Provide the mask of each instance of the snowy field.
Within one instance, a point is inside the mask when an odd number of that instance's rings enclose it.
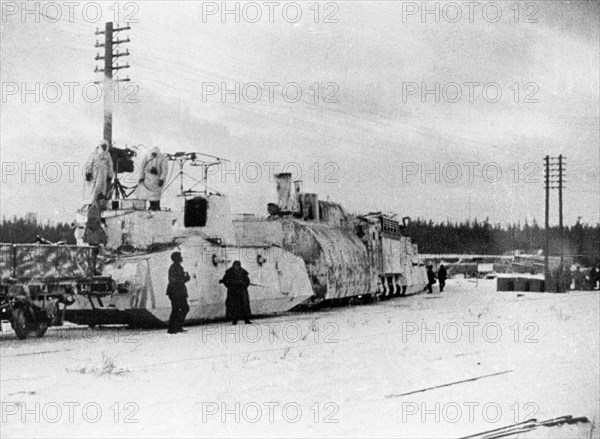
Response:
[[[63,327],[51,329],[43,339],[16,340],[12,333],[3,332],[0,347],[0,395],[2,406],[0,437],[305,437],[394,437],[409,438],[462,437],[535,418],[541,421],[565,415],[586,416],[592,423],[539,429],[513,438],[599,438],[600,425],[599,378],[599,292],[573,292],[566,294],[495,292],[495,280],[471,281],[462,279],[449,281],[445,293],[423,294],[374,304],[254,320],[254,325],[235,327],[221,323],[186,328],[188,333],[169,336],[165,330],[134,331],[121,328],[84,329]]]

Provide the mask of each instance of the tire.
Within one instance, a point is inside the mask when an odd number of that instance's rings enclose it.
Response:
[[[29,333],[29,327],[26,314],[27,314],[24,308],[20,307],[13,310],[12,314],[12,318],[10,322],[11,326],[15,333],[18,339],[22,340],[26,339]]]

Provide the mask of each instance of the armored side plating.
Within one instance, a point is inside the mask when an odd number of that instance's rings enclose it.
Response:
[[[354,299],[366,301],[422,291],[427,282],[425,270],[419,258],[417,248],[404,233],[407,217],[401,223],[383,213],[371,213],[360,216],[349,215],[339,204],[319,200],[317,194],[302,192],[301,182],[292,182],[291,174],[278,174],[277,179],[277,202],[268,205],[268,216],[260,219],[253,216],[234,219],[226,196],[206,189],[199,192],[180,190],[181,209],[174,210],[158,209],[146,210],[145,200],[122,198],[110,200],[108,208],[102,213],[107,237],[101,278],[112,280],[88,294],[69,294],[69,301],[61,300],[63,320],[90,325],[115,323],[136,326],[158,326],[167,324],[171,307],[166,292],[170,254],[175,250],[181,252],[191,279],[187,285],[190,309],[186,322],[191,323],[224,318],[226,289],[218,282],[234,260],[240,260],[250,276],[249,296],[253,314],[260,315],[283,313],[301,305],[340,303]],[[208,167],[221,163],[200,161],[197,153],[179,154],[167,157],[183,166],[202,166],[204,183]],[[88,276],[92,279],[99,274],[88,270]]]

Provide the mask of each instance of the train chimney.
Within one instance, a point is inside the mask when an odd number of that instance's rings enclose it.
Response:
[[[302,185],[302,181],[297,179],[294,183],[294,197],[296,205],[296,213],[303,214],[303,202]]]
[[[292,193],[292,173],[281,173],[275,175],[277,186],[277,190],[278,206],[282,212],[295,212],[297,209],[296,195]]]
[[[302,202],[303,210],[303,218],[307,220],[314,220],[319,221],[320,219],[319,211],[318,194],[312,193],[304,193],[303,196],[303,204]]]
[[[302,192],[302,181],[300,180],[296,180],[294,183],[296,200],[297,200]]]

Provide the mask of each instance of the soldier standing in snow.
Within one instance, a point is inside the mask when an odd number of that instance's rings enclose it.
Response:
[[[593,266],[589,273],[589,279],[590,289],[593,290],[596,288],[596,283],[597,285],[600,275],[600,271],[596,270],[597,269]]]
[[[88,158],[85,165],[84,200],[83,205],[91,205],[96,199],[100,193],[107,199],[114,173],[112,159],[109,150],[109,145],[107,140],[102,140]]]
[[[447,277],[447,271],[444,265],[442,264],[441,264],[438,270],[437,276],[439,281],[440,291],[441,292],[443,292],[445,285]]]
[[[219,282],[224,284],[227,289],[226,308],[226,318],[232,321],[233,325],[236,325],[238,319],[244,319],[246,324],[250,324],[251,311],[249,297],[247,288],[250,284],[248,273],[241,265],[240,261],[234,261],[231,268],[226,271],[224,277]]]
[[[565,266],[563,272],[563,286],[566,291],[570,291],[571,290],[571,286],[573,282],[573,274],[571,271],[571,267],[569,266]]]
[[[433,266],[429,265],[427,268],[427,274],[428,282],[427,286],[428,294],[432,294],[433,290],[432,286],[436,283],[436,279],[435,274],[433,270]]]
[[[181,264],[183,260],[180,252],[173,252],[171,255],[172,264],[169,269],[168,276],[169,283],[167,289],[167,295],[171,301],[172,309],[169,321],[168,333],[173,334],[181,332],[187,332],[182,328],[186,316],[189,311],[189,306],[187,301],[188,295],[185,283],[190,280],[189,274],[185,272]]]
[[[585,279],[583,272],[581,272],[580,266],[577,266],[573,276],[574,282],[574,289],[577,290],[582,290]]]

